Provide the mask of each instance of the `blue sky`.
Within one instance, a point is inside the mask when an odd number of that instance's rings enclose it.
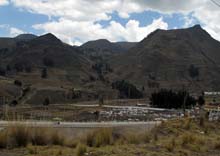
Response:
[[[173,29],[190,27],[196,24],[201,24],[203,28],[210,32],[212,36],[218,39],[220,27],[217,26],[219,20],[217,15],[220,15],[219,8],[205,0],[202,2],[199,0],[191,0],[191,4],[186,3],[182,0],[179,0],[179,3],[169,0],[159,0],[155,2],[155,0],[139,0],[138,2],[133,0],[114,0],[110,1],[106,0],[99,1],[99,0],[90,1],[86,0],[10,0],[0,0],[0,36],[5,37],[13,37],[21,33],[32,33],[38,35],[50,32],[54,34],[65,42],[72,44],[81,44],[89,40],[102,38],[106,38],[112,41],[119,41],[123,40],[130,41],[139,41],[158,28],[163,29]],[[215,12],[216,16],[212,17],[209,14]]]

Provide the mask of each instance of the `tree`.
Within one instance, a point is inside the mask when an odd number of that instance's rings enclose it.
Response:
[[[41,74],[41,78],[47,78],[48,77],[47,68],[43,68]]]
[[[195,78],[199,76],[199,68],[195,67],[194,65],[190,65],[189,70],[189,74],[191,78]]]
[[[190,107],[196,105],[196,101],[193,97],[189,95],[189,93],[183,90],[178,90],[180,91],[175,92],[171,90],[163,89],[162,89],[158,92],[152,93],[150,100],[153,107],[166,108],[170,109],[174,108],[177,109],[185,107],[186,108],[192,108]]]
[[[5,76],[6,74],[6,70],[0,67],[0,76]]]
[[[17,100],[13,100],[10,104],[12,106],[16,106],[18,104]]]
[[[53,67],[54,66],[54,62],[51,58],[47,57],[46,56],[43,60],[43,64],[48,67]]]
[[[32,67],[28,65],[24,67],[25,72],[27,73],[31,73],[32,71]]]
[[[198,100],[197,101],[200,107],[201,106],[205,104],[205,101],[204,96],[199,96]]]
[[[14,83],[14,85],[21,87],[22,86],[22,82],[19,80],[15,80]]]
[[[112,89],[115,89],[119,90],[120,94],[120,98],[129,98],[134,99],[143,98],[143,93],[139,90],[132,84],[124,80],[120,81],[116,81],[112,83]]]
[[[44,106],[48,106],[50,103],[50,99],[48,97],[44,99],[43,104]]]
[[[99,106],[102,106],[104,104],[104,100],[103,96],[100,96],[99,99]]]

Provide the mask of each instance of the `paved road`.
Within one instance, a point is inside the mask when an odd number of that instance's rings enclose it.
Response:
[[[56,123],[58,122],[42,121],[0,121],[0,128],[4,128],[12,125],[21,124],[26,126],[35,127],[43,127],[62,128],[93,128],[112,127],[136,127],[143,126],[141,127],[151,128],[155,126],[160,124],[160,122],[159,121],[141,122],[103,122],[60,122],[60,124]]]
[[[109,108],[124,109],[140,109],[145,110],[160,111],[165,111],[167,110],[172,111],[169,109],[158,108],[146,107],[132,106],[121,106],[107,105],[102,105],[103,108]],[[72,106],[79,107],[99,107],[99,105],[97,104],[86,105],[82,104],[71,104]]]

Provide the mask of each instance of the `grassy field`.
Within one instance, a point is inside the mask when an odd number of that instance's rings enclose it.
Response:
[[[120,131],[111,128],[107,128],[85,131],[82,135],[70,134],[59,132],[53,129],[33,129],[22,126],[15,125],[5,130],[1,131],[0,136],[0,155],[19,156],[49,156],[53,155],[58,156],[84,156],[82,155],[101,156],[105,155],[112,156],[131,156],[135,155],[142,156],[192,156],[196,155],[203,156],[218,156],[220,151],[220,127],[219,122],[208,122],[203,118],[196,120],[186,119],[163,122],[160,126],[156,127],[150,131],[138,130],[134,131],[126,130]]]

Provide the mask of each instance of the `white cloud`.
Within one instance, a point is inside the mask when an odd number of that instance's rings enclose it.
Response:
[[[10,27],[9,31],[10,35],[10,37],[14,37],[21,34],[26,33],[22,30],[14,27]]]
[[[105,28],[95,22],[102,20],[110,20],[111,18],[110,14],[114,12],[118,12],[119,16],[123,18],[129,18],[131,13],[139,13],[148,10],[150,10],[165,14],[181,13],[185,18],[185,24],[183,27],[191,26],[194,22],[194,18],[198,19],[202,24],[205,29],[214,37],[220,40],[220,19],[219,21],[220,13],[220,8],[213,3],[209,0],[136,0],[11,0],[11,3],[15,6],[29,11],[29,12],[46,15],[50,17],[54,16],[60,20],[46,23],[42,23],[33,27],[54,33],[69,43],[76,42],[83,42],[86,40],[94,39],[102,37],[107,37],[113,41],[122,38],[130,40],[138,40],[142,36],[140,32],[144,31],[144,35],[148,33],[144,30],[139,25],[138,21],[129,21],[125,27],[116,22],[111,21],[109,26]],[[192,13],[192,18],[187,16]],[[70,33],[73,36],[70,39]],[[80,38],[80,41],[76,39],[76,38]],[[59,28],[57,26],[63,26]],[[114,35],[110,34],[114,32]]]
[[[7,5],[9,4],[8,0],[0,0],[0,6]]]
[[[34,25],[35,30],[36,29],[42,29],[46,32],[50,31],[51,32],[56,35],[63,40],[68,43],[73,44],[78,44],[91,40],[103,38],[113,41],[125,40],[134,42],[135,41],[139,41],[145,37],[150,33],[155,30],[159,28],[161,29],[165,29],[169,28],[167,23],[163,21],[163,17],[158,19],[154,20],[151,24],[143,27],[140,27],[140,25],[138,21],[133,20],[129,20],[125,27],[123,26],[119,23],[115,21],[111,21],[110,25],[104,28],[99,24],[95,24],[92,22],[78,22],[70,20],[65,19],[61,19],[57,22],[50,22],[43,24]],[[80,41],[76,41],[78,43],[74,43],[74,40],[76,38]]]

